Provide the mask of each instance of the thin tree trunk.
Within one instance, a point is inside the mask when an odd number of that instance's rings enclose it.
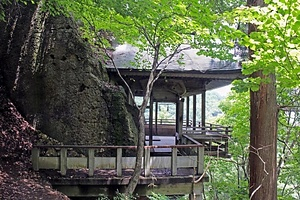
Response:
[[[145,133],[144,122],[144,112],[141,112],[141,109],[139,112],[139,131],[137,148],[136,161],[135,168],[133,174],[129,183],[127,187],[126,188],[125,194],[127,195],[131,195],[134,194],[134,191],[138,183],[142,168],[142,160],[144,152]]]
[[[277,172],[276,168],[277,166],[276,162],[277,146],[277,108],[276,97],[275,74],[263,75],[262,71],[259,71],[252,74],[253,79],[254,78],[270,79],[268,83],[261,83],[258,91],[250,91],[250,108],[251,106],[250,115],[250,151],[249,155],[250,175],[250,180],[249,191],[250,199],[257,200],[277,200]],[[264,0],[248,0],[248,6],[264,6]],[[248,31],[249,34],[257,30],[256,26],[250,23]],[[250,59],[253,53],[250,49],[249,53]]]
[[[142,104],[139,110],[139,130],[138,139],[137,150],[135,168],[133,174],[127,187],[126,188],[125,195],[130,195],[134,194],[134,191],[138,183],[141,172],[142,166],[142,160],[144,152],[145,136],[145,121],[144,114],[152,92],[153,85],[155,81],[154,77],[155,69],[152,69],[148,80],[146,90]]]

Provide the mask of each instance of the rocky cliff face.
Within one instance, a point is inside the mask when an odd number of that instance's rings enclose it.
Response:
[[[41,5],[29,5],[25,7],[19,6],[13,6],[8,9],[7,16],[7,21],[0,24],[0,59],[1,72],[4,77],[4,81],[10,97],[20,112],[30,124],[50,136],[66,144],[112,144],[117,145],[134,143],[137,131],[132,116],[126,108],[126,99],[119,87],[109,84],[108,76],[105,69],[101,64],[97,52],[82,39],[75,23],[70,19],[63,17],[53,17],[42,11]]]

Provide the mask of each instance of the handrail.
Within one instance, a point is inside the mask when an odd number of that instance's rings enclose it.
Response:
[[[218,125],[220,124],[207,123],[206,122],[204,126],[200,123],[202,122],[196,122],[197,126],[195,127],[192,126],[192,120],[189,120],[189,122],[190,126],[186,126],[186,120],[183,120],[184,129],[185,128],[196,128],[209,129],[222,130],[226,131],[231,132],[232,127],[228,126]],[[174,119],[153,119],[153,124],[156,120],[158,123],[158,125],[174,125],[176,124],[176,120]],[[146,125],[150,124],[149,123],[149,119],[146,119],[145,122]]]
[[[138,147],[136,146],[128,146],[122,145],[124,146],[103,145],[35,145],[32,147],[41,148],[82,148],[91,149],[89,148],[96,149],[100,149],[104,148],[111,149],[116,149],[120,148],[125,149],[135,149]],[[144,146],[145,149],[162,148],[189,148],[200,147],[204,145],[200,144],[181,145],[160,145],[158,146],[154,145],[148,146]]]
[[[40,169],[59,169],[62,176],[66,175],[67,169],[72,165],[71,169],[75,169],[82,168],[82,166],[89,168],[88,175],[93,177],[95,169],[101,167],[104,163],[115,168],[117,172],[117,176],[122,176],[122,169],[127,169],[128,167],[123,166],[127,165],[131,166],[128,168],[134,168],[135,157],[123,157],[122,153],[123,149],[136,149],[136,146],[108,146],[86,145],[34,145],[32,152],[32,162],[33,168],[36,172]],[[170,157],[155,157],[150,154],[152,148],[172,148],[172,155],[170,161],[171,175],[177,175],[177,169],[183,166],[192,167],[197,167],[197,173],[200,174],[204,173],[204,146],[201,144],[190,144],[188,145],[172,145],[150,146],[145,146],[144,151],[144,155],[143,159],[144,169],[145,176],[150,176],[150,168],[166,168],[167,163],[166,159]],[[114,157],[95,157],[95,149],[104,149],[102,148],[111,149],[116,149],[118,154]],[[68,157],[67,151],[71,148],[82,148],[88,150],[88,157]],[[40,156],[40,148],[60,148],[60,153],[59,157],[55,156],[49,157],[44,157]],[[197,152],[196,156],[192,159],[190,158],[194,156],[177,156],[177,150],[180,148],[196,148]],[[73,166],[71,162],[76,162]],[[187,163],[191,160],[190,164]]]

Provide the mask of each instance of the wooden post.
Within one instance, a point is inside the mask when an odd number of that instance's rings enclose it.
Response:
[[[90,148],[89,150],[88,148],[88,170],[89,168],[88,176],[90,176],[90,177],[94,175],[95,163],[94,149]]]
[[[158,103],[156,100],[155,105],[155,135],[158,135]]]
[[[65,176],[67,171],[67,149],[65,148],[61,148],[60,153],[60,171],[62,176]]]
[[[205,127],[206,119],[206,115],[205,117],[206,113],[206,93],[205,89],[202,93],[202,96],[201,100],[202,98],[201,110],[202,108],[201,113],[201,121],[202,127]]]
[[[32,149],[32,161],[33,169],[34,171],[38,171],[39,169],[39,159],[40,149],[35,147]]]
[[[186,127],[189,127],[190,126],[189,121],[189,97],[186,97]]]
[[[197,147],[197,174],[203,174],[204,172],[204,148],[203,146],[201,147]]]
[[[116,163],[117,172],[117,176],[122,176],[122,148],[117,148],[117,152]]]
[[[153,145],[153,97],[151,94],[150,99],[150,103],[149,118],[149,146]]]
[[[225,143],[225,151],[227,155],[228,152],[228,141],[229,137],[226,138]],[[226,126],[225,132],[226,136],[230,135],[229,134],[228,126],[227,128]]]
[[[145,148],[144,153],[144,170],[146,178],[148,176],[150,176],[150,166],[151,168],[150,163],[150,148]]]
[[[195,95],[193,95],[193,125],[194,129],[193,127],[194,131],[196,128],[195,129],[196,125],[196,121],[197,107],[196,108],[197,102],[197,96]]]
[[[190,193],[189,196],[189,200],[203,200],[203,192],[204,190],[203,183],[201,182],[197,183],[192,183],[194,184],[193,187],[191,195]]]
[[[178,121],[175,123],[178,123],[178,132],[177,132],[179,135],[180,140],[182,138],[183,130],[183,104],[184,100],[182,97],[180,100],[179,98],[178,107]],[[175,143],[176,145],[176,142]]]
[[[173,147],[175,148],[172,148],[172,156],[171,161],[172,159],[171,164],[171,168],[172,174],[171,174],[172,176],[177,175],[177,148]]]

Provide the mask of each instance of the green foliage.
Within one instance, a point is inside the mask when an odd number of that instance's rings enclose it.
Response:
[[[300,133],[300,93],[299,89],[294,89],[278,88],[278,101],[281,108],[279,114],[278,142],[278,167],[279,171],[278,184],[278,193],[281,199],[299,199],[300,197],[299,186],[300,188],[300,172],[299,168],[300,162],[300,151],[299,147],[300,145],[299,141]]]
[[[151,200],[168,200],[172,199],[181,200],[187,200],[188,198],[187,194],[186,196],[183,196],[179,197],[173,196],[170,198],[167,196],[162,194],[154,193],[152,191],[152,194],[147,196],[147,198],[149,198]]]
[[[300,2],[296,0],[278,0],[274,1],[267,1],[268,5],[265,7],[253,7],[249,8],[245,7],[236,8],[233,12],[228,12],[223,16],[227,18],[227,22],[250,23],[256,24],[257,32],[253,32],[249,35],[236,31],[232,35],[240,44],[249,48],[253,51],[252,59],[245,62],[243,62],[243,72],[245,75],[249,75],[256,71],[262,70],[263,74],[276,73],[278,84],[288,88],[294,88],[299,87],[300,83],[300,40],[299,35],[300,17]]]
[[[205,184],[205,188],[204,190],[206,199],[248,199],[248,183],[246,179],[243,174],[244,173],[239,163],[236,163],[232,160],[221,160],[215,159],[217,160],[211,160],[206,162],[206,163],[210,162],[210,165],[209,169],[208,174],[210,178],[210,182]],[[208,160],[212,158],[206,159]]]
[[[137,199],[137,197],[133,195],[129,195],[129,196],[123,193],[121,193],[118,191],[117,191],[115,196],[112,199],[115,200],[133,200]],[[99,200],[108,200],[112,198],[110,198],[108,196],[100,194],[98,198],[96,199]]]
[[[15,3],[15,4],[19,3],[27,5],[29,3],[35,4],[34,3],[37,1],[33,0],[1,0],[0,3],[0,22],[3,21],[5,21],[5,10],[6,6],[11,5],[9,4]]]

